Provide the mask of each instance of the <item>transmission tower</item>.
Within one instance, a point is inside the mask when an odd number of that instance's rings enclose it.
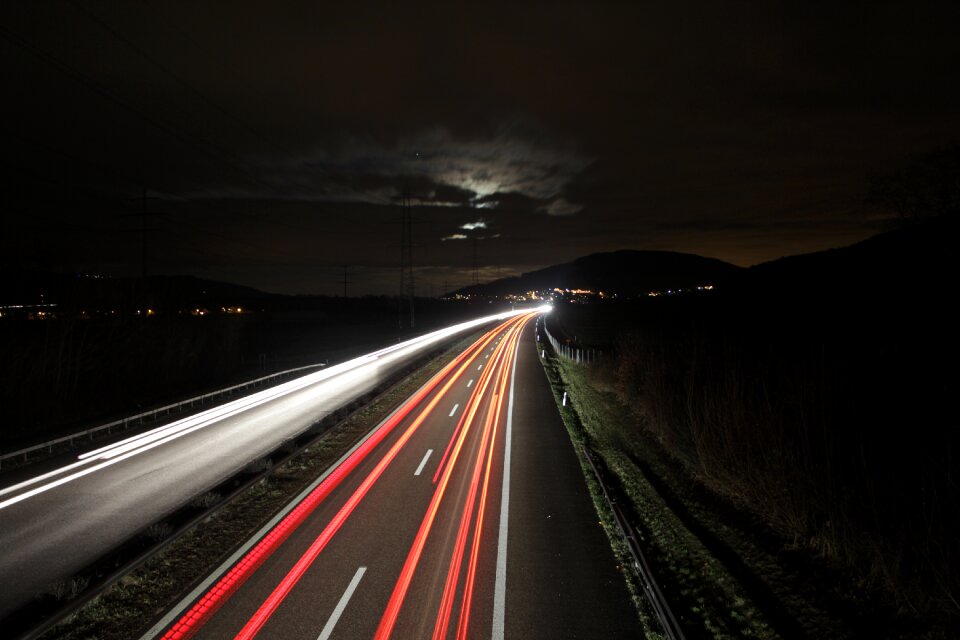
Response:
[[[133,213],[125,214],[126,217],[140,218],[140,230],[128,230],[140,234],[140,278],[138,284],[132,284],[133,292],[132,299],[137,309],[149,309],[152,305],[150,289],[147,281],[148,273],[148,234],[160,230],[147,225],[148,217],[155,217],[157,213],[149,211],[148,203],[152,200],[158,200],[159,198],[148,195],[148,191],[144,187],[141,197],[136,199],[141,205],[140,213]]]
[[[138,213],[126,214],[127,217],[136,217],[141,219],[140,229],[135,232],[141,235],[141,278],[146,279],[148,272],[148,233],[156,232],[159,229],[147,227],[147,221],[148,217],[156,216],[156,213],[151,213],[148,209],[148,202],[152,200],[158,200],[159,198],[152,196],[148,196],[147,188],[144,188],[141,197],[136,199],[141,205],[141,211]]]
[[[343,291],[343,298],[346,299],[347,297],[347,288],[349,284],[352,284],[352,281],[348,279],[348,266],[344,264],[343,269],[343,275],[342,279]]]
[[[409,315],[409,326],[412,330],[415,325],[415,313],[414,306],[415,286],[413,268],[412,215],[409,192],[404,191],[401,202],[401,254],[400,287],[398,320],[399,328],[403,329],[404,319],[404,303],[405,299]]]
[[[479,268],[478,245],[478,238],[475,230],[472,234],[473,263],[472,267],[473,273],[473,285],[479,285]]]

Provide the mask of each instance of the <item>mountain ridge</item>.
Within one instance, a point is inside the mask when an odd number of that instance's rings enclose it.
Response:
[[[682,252],[623,249],[615,251],[590,254],[568,262],[481,284],[461,288],[444,295],[487,296],[518,294],[533,290],[540,291],[556,288],[567,289],[588,289],[626,295],[644,295],[651,291],[691,288],[726,281],[744,268],[719,260]]]

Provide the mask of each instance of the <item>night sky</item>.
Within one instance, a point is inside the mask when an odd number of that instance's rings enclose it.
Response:
[[[624,248],[686,251],[748,265],[787,255],[849,244],[875,233],[890,215],[864,203],[867,176],[900,166],[911,156],[960,139],[960,14],[946,2],[627,2],[386,4],[302,2],[11,1],[0,3],[3,266],[133,275],[140,272],[140,195],[147,189],[149,273],[188,273],[286,293],[340,293],[344,264],[348,266],[351,295],[397,293],[400,250],[399,194],[412,196],[418,293],[432,295],[471,282],[475,235],[482,280],[561,262],[594,252]]]

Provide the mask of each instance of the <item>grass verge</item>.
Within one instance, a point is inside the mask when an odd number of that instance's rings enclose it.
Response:
[[[584,455],[582,447],[589,448],[588,437],[571,402],[563,407],[562,396],[565,385],[553,357],[549,356],[543,364],[563,421],[569,434],[589,491],[602,525],[607,535],[621,569],[632,566],[633,561],[630,551],[617,526],[615,518],[603,496],[603,492]],[[639,578],[632,570],[622,570],[645,636],[649,640],[662,640],[663,636],[655,614],[646,597]]]
[[[45,639],[79,640],[83,639],[118,640],[137,637],[196,584],[213,570],[301,491],[433,375],[480,336],[478,332],[457,343],[377,398],[330,429],[309,446],[276,468],[264,479],[225,505],[204,521],[189,530],[76,612],[70,619],[54,627],[41,637]]]
[[[643,416],[622,403],[612,389],[607,389],[586,367],[551,356],[545,364],[558,404],[565,389],[572,400],[560,410],[575,442],[582,442],[602,465],[602,472],[631,516],[654,572],[688,637],[813,639],[818,638],[944,638],[948,636],[917,621],[901,616],[876,598],[869,585],[831,561],[781,537],[765,522],[707,490],[643,428]],[[618,530],[608,528],[615,550],[621,554]],[[585,469],[590,484],[592,473]]]
[[[585,367],[550,356],[545,364],[559,406],[564,389],[572,399],[560,411],[575,443],[583,443],[594,455],[604,475],[632,519],[655,576],[688,637],[707,638],[773,638],[852,637],[834,615],[820,607],[809,593],[798,592],[783,569],[784,559],[754,540],[765,535],[756,531],[758,523],[716,507],[692,478],[683,478],[678,467],[665,457],[656,445],[637,436],[636,416],[610,393],[605,393],[589,382]],[[616,553],[623,564],[629,566],[630,556],[606,508],[589,468],[580,461]],[[658,629],[636,579],[630,586],[646,627]]]

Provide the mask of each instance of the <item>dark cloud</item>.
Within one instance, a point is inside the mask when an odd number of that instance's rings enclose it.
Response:
[[[477,197],[472,203],[475,207],[485,209],[495,209],[499,212],[510,215],[519,214],[527,214],[532,213],[544,204],[542,201],[535,199],[523,194],[514,192],[500,192],[490,195]]]
[[[406,193],[414,206],[417,256],[426,280],[473,276],[467,243],[441,240],[465,232],[459,225],[482,218],[489,222],[479,259],[504,271],[555,263],[593,251],[630,247],[692,251],[744,264],[855,241],[877,228],[877,212],[861,205],[867,174],[895,168],[909,156],[960,136],[958,6],[933,1],[856,3],[651,3],[595,2],[412,5],[287,2],[269,6],[256,2],[128,3],[77,0],[0,5],[0,126],[4,219],[13,221],[6,261],[136,271],[135,197],[146,189],[155,196],[157,269],[212,272],[278,289],[323,290],[321,273],[347,261],[377,274],[399,256],[398,201]],[[385,278],[369,290],[388,292],[395,278]]]

